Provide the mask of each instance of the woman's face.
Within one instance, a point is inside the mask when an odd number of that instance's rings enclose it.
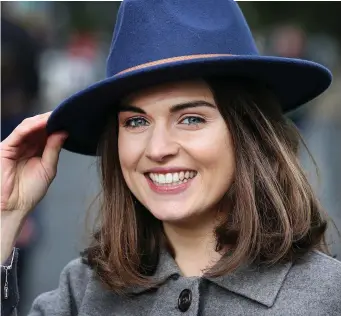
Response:
[[[217,210],[217,205],[230,186],[234,176],[235,165],[234,150],[230,134],[225,122],[218,109],[208,85],[203,81],[198,80],[166,84],[150,88],[131,95],[122,102],[122,106],[119,116],[119,157],[124,178],[130,190],[141,203],[158,219],[166,222],[183,221],[204,213]]]

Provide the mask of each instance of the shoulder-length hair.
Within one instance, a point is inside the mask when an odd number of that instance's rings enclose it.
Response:
[[[215,231],[218,251],[225,245],[232,245],[233,253],[225,254],[217,264],[205,272],[210,277],[220,276],[231,272],[244,263],[269,265],[293,260],[297,257],[315,248],[323,249],[326,226],[326,218],[318,201],[299,163],[298,149],[302,140],[296,128],[283,114],[276,98],[268,89],[260,84],[243,80],[223,80],[210,78],[206,80],[212,90],[215,100],[232,136],[236,158],[236,175],[233,183],[221,202],[221,210],[224,218]],[[124,293],[126,289],[137,286],[148,287],[153,284],[152,276],[157,266],[161,247],[167,247],[172,252],[160,222],[142,205],[136,200],[125,183],[119,162],[118,149],[118,133],[117,116],[113,117],[105,131],[98,150],[101,180],[100,212],[90,245],[83,254],[84,261],[92,268],[103,283],[116,293]],[[227,202],[230,207],[224,209]]]

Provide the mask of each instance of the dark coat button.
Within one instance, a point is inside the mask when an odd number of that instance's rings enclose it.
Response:
[[[180,278],[179,274],[173,274],[171,277],[172,280],[178,280]]]
[[[178,300],[178,307],[181,312],[186,312],[189,308],[191,304],[192,300],[192,294],[191,290],[187,289],[184,289],[180,294]]]

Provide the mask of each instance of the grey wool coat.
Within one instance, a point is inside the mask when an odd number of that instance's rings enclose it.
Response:
[[[40,295],[34,302],[29,316],[72,316],[76,315],[85,316],[105,316],[109,315],[126,316],[158,316],[162,315],[177,316],[183,315],[194,316],[250,315],[255,316],[279,315],[288,316],[298,315],[320,316],[324,315],[341,316],[341,262],[317,251],[312,251],[297,262],[279,265],[261,270],[249,267],[240,269],[229,275],[214,279],[209,279],[197,277],[182,277],[172,257],[166,253],[162,254],[155,276],[160,283],[158,290],[148,291],[141,288],[132,289],[133,296],[127,297],[118,296],[105,289],[94,276],[92,271],[78,259],[70,262],[61,273],[59,286],[56,290]]]

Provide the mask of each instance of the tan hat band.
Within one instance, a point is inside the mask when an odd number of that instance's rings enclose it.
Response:
[[[158,65],[163,64],[179,61],[192,60],[192,59],[209,58],[219,57],[234,56],[230,54],[197,54],[195,55],[180,56],[168,58],[155,61],[142,64],[129,68],[118,73],[117,75],[132,71],[149,67]]]

